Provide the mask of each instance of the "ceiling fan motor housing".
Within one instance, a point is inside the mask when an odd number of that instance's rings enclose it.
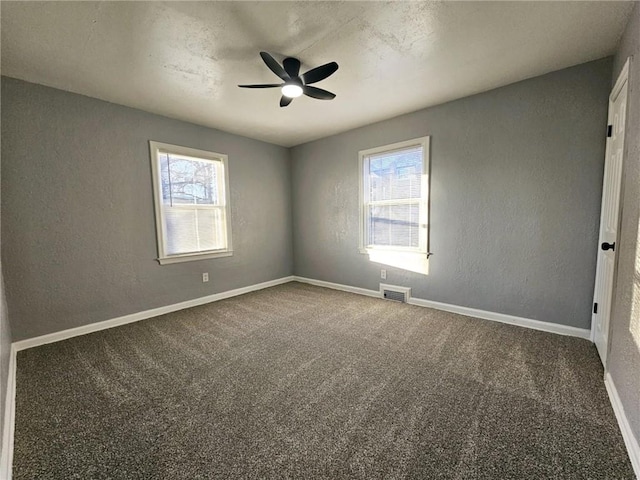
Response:
[[[338,64],[334,61],[312,69],[300,75],[299,73],[300,65],[300,61],[293,57],[288,57],[284,59],[282,67],[268,52],[260,52],[260,55],[269,69],[281,79],[285,82],[281,84],[268,84],[238,85],[242,88],[281,88],[283,95],[280,101],[280,106],[284,107],[290,104],[292,99],[303,94],[312,98],[324,100],[330,100],[336,97],[334,93],[309,85],[325,79],[334,73],[338,68]]]

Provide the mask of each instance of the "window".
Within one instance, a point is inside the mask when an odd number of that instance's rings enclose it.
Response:
[[[232,255],[231,240],[227,155],[150,141],[158,247],[159,253],[158,258],[159,264],[165,264]]]
[[[378,250],[426,254],[428,246],[428,184],[429,136],[359,152],[360,162],[361,214],[361,240],[360,249],[363,254]]]

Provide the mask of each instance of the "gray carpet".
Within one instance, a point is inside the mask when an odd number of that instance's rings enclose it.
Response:
[[[603,383],[603,372],[594,347],[586,341],[296,283],[292,283],[18,353],[14,479],[37,479],[388,478],[452,479],[629,479],[634,477]]]

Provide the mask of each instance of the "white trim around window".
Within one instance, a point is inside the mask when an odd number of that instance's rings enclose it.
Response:
[[[364,254],[370,254],[374,252],[393,252],[426,256],[428,251],[429,207],[429,169],[430,137],[426,136],[410,140],[360,151],[359,156],[359,206],[360,210],[359,217],[360,226],[359,251]],[[420,198],[389,198],[374,200],[370,198],[371,193],[369,163],[371,157],[387,153],[391,155],[399,151],[412,149],[410,148],[421,147],[422,153],[422,171],[420,177]],[[419,210],[418,217],[418,244],[414,246],[384,245],[378,245],[370,243],[370,222],[367,214],[372,206],[399,206],[402,205],[417,205]]]
[[[153,182],[153,189],[158,255],[157,260],[161,265],[231,256],[233,254],[231,238],[231,222],[228,159],[227,155],[186,147],[151,141],[149,142]],[[213,200],[201,203],[195,200],[191,203],[187,200],[182,199],[178,202],[171,201],[171,205],[166,204],[163,184],[160,158],[163,154],[180,159],[193,162],[211,163],[216,173],[212,177],[211,185],[216,192]],[[196,235],[200,234],[200,228],[197,223],[200,214],[209,216],[208,221],[212,221],[211,238],[202,239],[205,245],[215,239],[218,248],[211,248],[201,247],[198,238],[198,246],[187,248],[175,248],[173,240],[176,235],[168,230],[167,215],[167,209],[171,209],[173,213],[180,216],[192,211],[195,218]],[[205,237],[208,230],[204,229]]]

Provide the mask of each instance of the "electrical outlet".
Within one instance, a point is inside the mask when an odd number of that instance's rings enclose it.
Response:
[[[209,281],[209,274],[206,272],[202,274],[202,282],[205,283]]]
[[[381,279],[386,279],[387,277],[387,273],[385,269],[381,269],[381,273],[380,275]]]

